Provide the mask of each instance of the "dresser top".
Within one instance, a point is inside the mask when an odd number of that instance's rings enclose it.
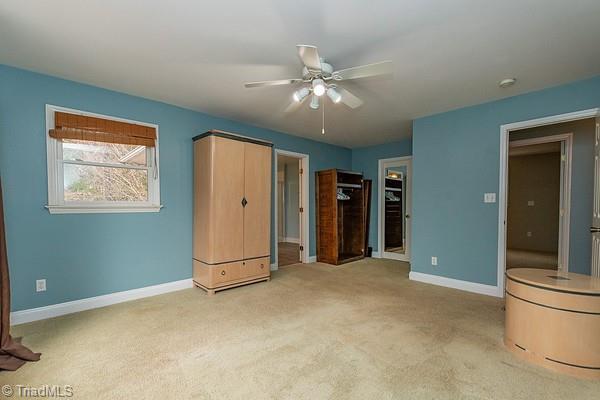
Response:
[[[566,292],[600,296],[600,278],[590,276],[581,274],[561,272],[554,270],[530,268],[515,268],[507,270],[506,274],[507,278],[520,283],[545,289]]]

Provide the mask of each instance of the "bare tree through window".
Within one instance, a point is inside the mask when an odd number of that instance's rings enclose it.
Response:
[[[142,146],[85,141],[65,139],[63,143],[64,177],[64,201],[125,201],[132,202],[148,200],[148,191],[147,148]]]

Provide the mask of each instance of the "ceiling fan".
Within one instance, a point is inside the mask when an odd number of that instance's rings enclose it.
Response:
[[[342,103],[353,109],[361,106],[364,102],[347,90],[337,84],[342,81],[388,74],[392,74],[392,61],[386,61],[334,71],[333,66],[327,63],[320,57],[316,46],[306,45],[297,45],[298,54],[303,64],[302,73],[302,78],[253,82],[245,83],[245,88],[249,88],[302,83],[304,85],[293,93],[293,102],[286,108],[286,112],[294,110],[307,99],[311,92],[310,108],[314,110],[319,109],[321,97],[326,94],[333,103]]]

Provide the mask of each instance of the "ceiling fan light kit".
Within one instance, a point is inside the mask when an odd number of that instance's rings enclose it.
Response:
[[[296,102],[301,102],[305,97],[309,95],[310,91],[307,87],[303,87],[295,92],[294,91],[293,98]]]
[[[270,81],[250,82],[245,84],[245,88],[261,87],[301,83],[305,85],[293,93],[293,104],[302,102],[312,92],[311,100],[309,106],[313,110],[319,109],[320,103],[319,98],[325,94],[335,104],[342,103],[353,109],[359,107],[364,103],[347,89],[338,86],[337,82],[382,75],[392,75],[392,61],[386,61],[334,71],[333,66],[320,57],[316,46],[304,45],[297,45],[298,55],[303,64],[302,71],[302,78],[286,79]],[[286,109],[286,113],[298,108],[290,105]]]
[[[330,98],[332,102],[336,104],[340,102],[342,98],[342,96],[336,91],[334,87],[331,87],[327,89],[327,96]]]
[[[317,78],[312,80],[313,93],[317,96],[321,96],[325,93],[326,89],[324,81],[321,79]]]
[[[319,109],[319,103],[320,105],[319,98],[316,94],[313,94],[311,99],[310,106],[311,109],[315,110]]]

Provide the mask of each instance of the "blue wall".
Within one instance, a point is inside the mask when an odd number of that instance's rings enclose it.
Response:
[[[314,210],[314,171],[329,168],[351,169],[351,150],[296,137],[207,115],[162,103],[0,65],[0,173],[2,177],[12,291],[12,311],[21,310],[183,279],[191,278],[192,227],[192,136],[212,128],[221,129],[272,141],[277,148],[310,154],[310,191],[311,211]],[[50,215],[44,208],[47,198],[45,108],[46,103],[158,124],[160,128],[161,201],[164,206],[160,213],[122,214],[86,214]],[[310,254],[315,255],[314,211],[310,221]],[[47,292],[35,293],[35,279],[47,278]]]
[[[483,204],[484,192],[498,192],[499,183],[500,125],[547,116],[593,108],[600,106],[600,77],[570,84],[418,119],[413,124],[413,233],[411,269],[414,271],[496,286],[497,277],[498,204]],[[438,267],[431,266],[431,256],[438,256]]]
[[[406,156],[410,156],[412,152],[412,142],[410,138],[404,140],[380,145],[358,148],[352,150],[352,171],[363,172],[363,179],[372,179],[372,194],[369,239],[369,244],[374,251],[378,251],[378,234],[377,230],[378,220],[378,161],[381,159]]]

